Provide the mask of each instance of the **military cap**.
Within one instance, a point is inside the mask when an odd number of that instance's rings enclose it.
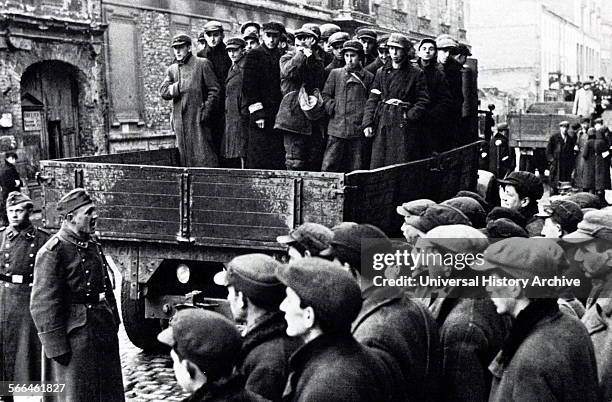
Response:
[[[184,45],[190,45],[192,44],[192,40],[190,36],[185,34],[179,34],[174,36],[172,42],[171,47],[176,47]]]
[[[469,48],[464,44],[459,44],[457,47],[457,51],[459,55],[470,56],[472,56],[472,54]]]
[[[456,48],[458,45],[457,41],[451,36],[447,34],[440,34],[436,39],[436,43],[437,49],[441,49]]]
[[[442,202],[442,204],[452,206],[456,208],[465,214],[469,218],[472,223],[472,226],[476,228],[483,228],[486,224],[486,212],[482,206],[474,199],[470,197],[455,197]]]
[[[312,31],[316,36],[316,39],[319,39],[321,35],[321,31],[319,25],[314,23],[307,23],[302,25],[301,29],[304,29]]]
[[[418,199],[404,203],[396,208],[396,212],[400,215],[405,217],[408,216],[418,216],[425,212],[426,209],[433,205],[437,205],[435,201],[428,199]]]
[[[261,29],[261,25],[259,23],[252,21],[248,21],[244,23],[241,26],[240,30],[241,34],[245,35],[245,31],[250,27],[254,27],[257,31],[258,33]]]
[[[230,375],[238,360],[242,345],[240,334],[234,323],[218,313],[212,311],[196,308],[188,308],[177,312],[170,322],[170,326],[157,335],[157,339],[162,343],[172,347],[181,359],[188,359],[206,373],[207,378],[211,381]]]
[[[498,180],[498,183],[505,185],[510,185],[514,186],[519,194],[523,197],[527,196],[531,198],[531,202],[535,202],[543,196],[544,188],[541,179],[531,172],[521,171],[513,172],[510,173],[503,179]]]
[[[238,291],[240,291],[256,305],[271,310],[277,310],[285,295],[285,287],[278,280],[275,275],[276,269],[281,263],[266,254],[252,253],[254,254],[247,254],[236,257],[226,264],[226,269],[217,273],[214,277],[214,281],[217,285],[226,286],[232,286]]]
[[[364,27],[357,30],[356,35],[357,38],[360,39],[364,38],[369,39],[376,41],[377,39],[377,34],[374,30],[367,28]]]
[[[302,305],[313,308],[315,315],[315,320],[318,321],[324,332],[343,333],[349,333],[353,321],[358,315],[362,305],[361,291],[355,278],[338,264],[316,257],[307,257],[278,268],[276,274],[280,281],[295,292],[299,297]]]
[[[26,204],[26,206],[33,206],[33,203],[31,199],[26,195],[18,191],[14,191],[10,193],[9,192],[6,203],[6,207],[10,207],[15,206],[21,204]]]
[[[582,208],[593,208],[598,209],[602,207],[601,202],[598,196],[594,194],[587,192],[577,192],[579,193],[572,194],[566,197],[566,199],[574,202],[578,204]]]
[[[89,194],[82,188],[75,188],[65,195],[58,201],[57,206],[57,212],[63,215],[68,214],[72,212],[85,205],[94,204]]]
[[[345,43],[345,42],[350,40],[350,36],[348,33],[344,32],[335,32],[329,37],[328,42],[329,45],[332,46],[336,43]]]
[[[496,127],[498,131],[505,131],[509,129],[509,127],[507,123],[503,122],[498,124],[497,123]]]
[[[279,22],[267,22],[269,23],[264,23],[262,26],[262,31],[265,32],[281,34],[285,33],[285,28],[283,24]]]
[[[459,224],[453,225],[443,225],[435,227],[429,231],[422,237],[428,243],[436,247],[437,249],[454,253],[464,253],[468,252],[479,253],[485,250],[489,244],[487,237],[479,230],[471,226]]]
[[[495,220],[502,218],[506,218],[512,221],[522,228],[525,228],[527,222],[524,216],[520,212],[504,207],[497,206],[492,209],[487,216],[486,219],[487,222]]]
[[[578,225],[576,231],[565,236],[562,239],[567,242],[572,243],[580,243],[592,240],[596,238],[609,241],[612,241],[612,210],[597,210],[588,212],[584,215],[582,220]]]
[[[398,47],[407,50],[411,49],[413,45],[412,44],[411,42],[405,35],[397,33],[392,33],[394,34],[391,34],[387,42],[387,47]]]
[[[466,190],[461,190],[454,196],[457,197],[469,197],[475,199],[483,208],[487,213],[490,212],[491,207],[490,206],[486,200],[479,194],[478,193]]]
[[[282,244],[287,244],[298,243],[307,250],[317,253],[317,254],[328,247],[333,234],[332,230],[321,224],[311,222],[307,222],[292,230],[286,235],[277,237],[277,241]]]
[[[437,49],[437,45],[435,40],[431,38],[423,38],[418,44],[417,50],[418,48],[419,50],[421,46],[426,43],[429,43],[433,45],[435,49]]]
[[[467,225],[472,225],[472,224],[468,217],[462,212],[453,206],[440,204],[430,206],[424,213],[419,216],[410,216],[405,218],[405,223],[414,227],[424,233],[426,233],[437,226],[458,224]]]
[[[326,40],[330,38],[334,33],[342,31],[341,30],[341,29],[338,25],[330,23],[325,23],[327,24],[322,24],[320,27],[320,35],[321,39],[325,41]]]
[[[583,213],[579,205],[570,200],[555,200],[550,202],[550,204],[544,207],[542,212],[536,215],[545,218],[550,217],[556,221],[566,233],[577,231],[577,224],[583,219]]]
[[[486,271],[496,269],[503,271],[515,278],[527,278],[532,279],[537,276],[544,278],[554,276],[564,268],[568,266],[565,258],[563,249],[553,240],[544,238],[536,240],[525,238],[515,237],[502,240],[491,245],[486,249],[483,255],[484,262],[481,264],[476,264],[471,268],[477,271]]]
[[[318,35],[313,31],[311,29],[302,27],[294,31],[293,33],[296,39],[297,38],[303,36],[314,37],[312,38],[318,39]]]
[[[227,40],[226,44],[226,48],[229,49],[243,48],[247,45],[244,39],[238,37],[234,37]]]
[[[514,237],[528,237],[527,231],[511,220],[507,218],[498,218],[500,219],[492,220],[488,221],[485,229],[482,230],[484,234],[486,234],[489,239],[493,240]]]
[[[359,56],[363,58],[365,54],[363,47],[359,41],[353,40],[349,40],[345,42],[344,41],[341,51],[342,55],[343,54],[347,51],[352,51],[356,52]]]
[[[206,32],[206,33],[219,31],[223,32],[224,30],[222,23],[218,21],[208,21],[204,26],[204,32]]]
[[[559,124],[560,127],[569,127],[570,125],[569,121],[564,121],[566,120],[562,121]]]

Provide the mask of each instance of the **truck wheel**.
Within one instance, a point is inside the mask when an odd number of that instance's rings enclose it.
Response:
[[[164,345],[158,342],[156,338],[157,334],[161,331],[160,319],[145,319],[145,308],[143,299],[137,300],[130,299],[130,282],[123,280],[121,288],[121,306],[123,323],[127,334],[131,342],[136,346],[146,351],[159,351],[164,349]]]

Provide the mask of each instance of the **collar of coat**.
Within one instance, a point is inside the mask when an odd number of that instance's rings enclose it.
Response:
[[[29,222],[28,221],[28,225],[24,228],[20,230],[12,226],[8,226],[6,230],[6,237],[10,240],[12,240],[22,234],[27,238],[30,239],[35,237],[35,229],[33,225]]]
[[[400,66],[397,70],[411,70],[419,67],[414,67],[411,61],[408,57],[404,57],[406,58],[401,62]],[[394,67],[393,66],[392,62],[389,58],[389,62],[385,63],[382,67],[383,70],[388,71],[392,71],[397,69],[392,68]]]
[[[243,339],[243,343],[241,351],[241,361],[257,346],[267,341],[272,339],[286,336],[286,331],[287,325],[283,313],[278,311],[276,312],[270,312],[261,317],[258,321],[246,334]]]
[[[502,347],[499,363],[503,366],[507,366],[520,346],[527,337],[540,322],[561,313],[556,299],[539,299],[537,300],[532,300],[527,307],[520,312],[513,324],[511,330]]]
[[[197,390],[189,397],[184,400],[186,402],[197,401],[220,400],[218,401],[233,400],[229,398],[238,394],[244,389],[245,382],[242,376],[236,375],[232,375],[231,377],[219,380],[211,383],[207,383]]]
[[[342,334],[323,334],[303,345],[295,351],[288,361],[293,371],[299,374],[313,357],[317,356],[331,348],[335,348],[339,345],[354,342],[356,342],[350,333]]]
[[[359,325],[373,313],[382,307],[390,304],[402,299],[403,297],[403,293],[399,288],[391,287],[381,287],[371,286],[371,287],[362,292],[363,305],[359,314],[352,324],[352,332],[354,332]]]
[[[175,59],[175,62],[179,65],[183,65],[188,63],[192,57],[192,52],[188,52],[185,57],[181,60],[179,60]]]
[[[90,242],[95,244],[99,244],[96,238],[92,236],[88,237],[80,236],[71,230],[63,226],[59,230],[58,234],[62,239],[73,244],[78,247],[83,248],[87,248]]]

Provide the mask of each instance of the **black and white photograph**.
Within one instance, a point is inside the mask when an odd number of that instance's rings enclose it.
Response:
[[[0,0],[0,365],[0,402],[142,402],[153,401],[268,402],[612,402],[612,1],[599,0]]]

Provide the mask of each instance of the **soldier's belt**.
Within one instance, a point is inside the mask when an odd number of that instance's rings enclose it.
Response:
[[[31,284],[33,281],[33,275],[8,275],[0,274],[0,281],[9,282],[9,283],[18,284]]]
[[[100,303],[106,301],[106,292],[101,293],[94,293],[89,295],[85,294],[81,295],[72,295],[70,298],[70,304],[95,304]]]

